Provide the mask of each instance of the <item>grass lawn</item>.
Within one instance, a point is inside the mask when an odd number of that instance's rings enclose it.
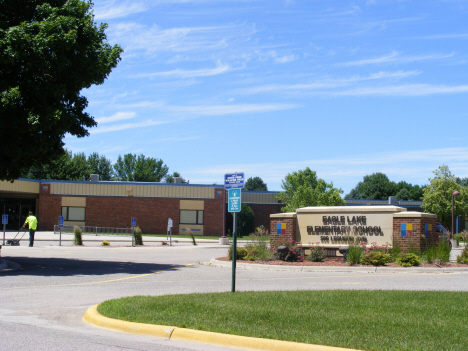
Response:
[[[98,307],[98,312],[107,317],[135,322],[173,326],[239,335],[376,351],[381,350],[435,350],[457,350],[464,351],[468,349],[468,315],[464,303],[468,296],[467,292],[368,291],[353,291],[334,290],[330,291],[291,291],[219,293],[155,296],[138,296],[106,301]]]

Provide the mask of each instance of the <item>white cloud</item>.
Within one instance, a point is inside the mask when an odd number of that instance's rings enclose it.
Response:
[[[208,116],[223,115],[243,113],[267,112],[291,109],[300,107],[299,105],[291,104],[238,104],[236,105],[210,105],[188,106],[166,106],[167,110],[178,113],[187,113],[193,115],[201,115]]]
[[[215,68],[202,69],[194,70],[184,70],[178,69],[169,71],[152,73],[144,74],[140,74],[133,76],[137,78],[142,77],[157,77],[155,76],[165,77],[191,78],[217,75],[229,72],[232,68],[228,65],[222,65],[219,62]]]
[[[446,94],[468,93],[468,85],[449,86],[445,85],[414,84],[408,84],[406,85],[387,86],[379,87],[361,87],[338,92],[325,92],[324,95],[343,96],[422,96]]]
[[[143,12],[147,10],[147,8],[142,2],[128,1],[122,4],[117,4],[117,1],[101,1],[94,8],[95,20],[102,20],[114,18],[119,18],[128,16],[137,13]]]
[[[183,170],[183,174],[193,183],[206,181],[206,183],[219,182],[223,179],[224,174],[231,172],[245,172],[245,177],[260,176],[268,185],[268,190],[281,190],[281,180],[289,173],[308,167],[317,172],[318,177],[333,182],[335,187],[343,188],[346,195],[365,175],[380,172],[385,173],[391,180],[398,181],[404,180],[414,184],[424,185],[428,183],[428,179],[433,177],[432,171],[442,164],[447,164],[456,176],[463,177],[468,176],[468,147],[448,148],[393,152],[374,154],[361,154],[357,157],[328,159],[316,159],[293,162],[276,162],[252,164],[227,164],[189,170]]]
[[[407,57],[402,56],[397,52],[393,51],[391,54],[384,56],[370,59],[366,59],[337,64],[340,66],[357,66],[373,64],[392,63],[405,63],[426,60],[433,60],[444,59],[449,58],[454,56],[454,53],[442,55],[441,54],[414,56],[405,56]]]
[[[275,58],[275,62],[278,63],[286,63],[291,62],[297,59],[295,55],[286,55],[281,57]]]
[[[151,126],[164,124],[168,122],[158,121],[148,120],[148,121],[137,123],[131,123],[119,125],[115,125],[107,127],[99,127],[91,132],[92,135],[105,133],[118,131],[131,129],[144,128]]]
[[[96,118],[96,122],[99,124],[109,123],[134,118],[137,114],[133,112],[119,112],[109,117],[106,117]]]

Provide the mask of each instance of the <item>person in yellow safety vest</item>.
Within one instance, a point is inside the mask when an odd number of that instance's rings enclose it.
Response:
[[[37,222],[38,224],[37,218],[33,215],[31,211],[29,211],[29,215],[26,219],[25,223],[23,224],[22,228],[24,228],[26,224],[28,224],[29,230],[29,247],[33,247],[34,241],[34,235],[37,228]]]

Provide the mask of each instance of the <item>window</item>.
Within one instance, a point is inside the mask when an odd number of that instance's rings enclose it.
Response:
[[[62,207],[62,215],[64,219],[64,221],[85,221],[85,208],[83,207]]]
[[[203,223],[203,219],[204,211],[202,210],[180,210],[180,224],[195,224],[202,225]]]

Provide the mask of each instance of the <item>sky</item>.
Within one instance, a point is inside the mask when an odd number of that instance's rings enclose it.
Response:
[[[120,45],[124,50],[121,61],[103,84],[81,91],[89,100],[87,111],[99,122],[86,138],[65,137],[66,148],[74,153],[83,152],[87,155],[96,152],[115,162],[118,156],[129,153],[162,159],[171,173],[177,171],[192,184],[223,184],[226,173],[244,172],[245,179],[260,176],[271,191],[282,190],[281,182],[287,174],[310,167],[319,177],[343,190],[343,197],[366,175],[382,171],[395,183],[402,180],[419,185],[427,184],[435,169],[445,163],[457,177],[468,177],[468,145],[467,141],[468,93],[468,0],[399,0],[338,1],[320,0],[94,0],[95,22],[109,24],[106,32],[109,43]]]

